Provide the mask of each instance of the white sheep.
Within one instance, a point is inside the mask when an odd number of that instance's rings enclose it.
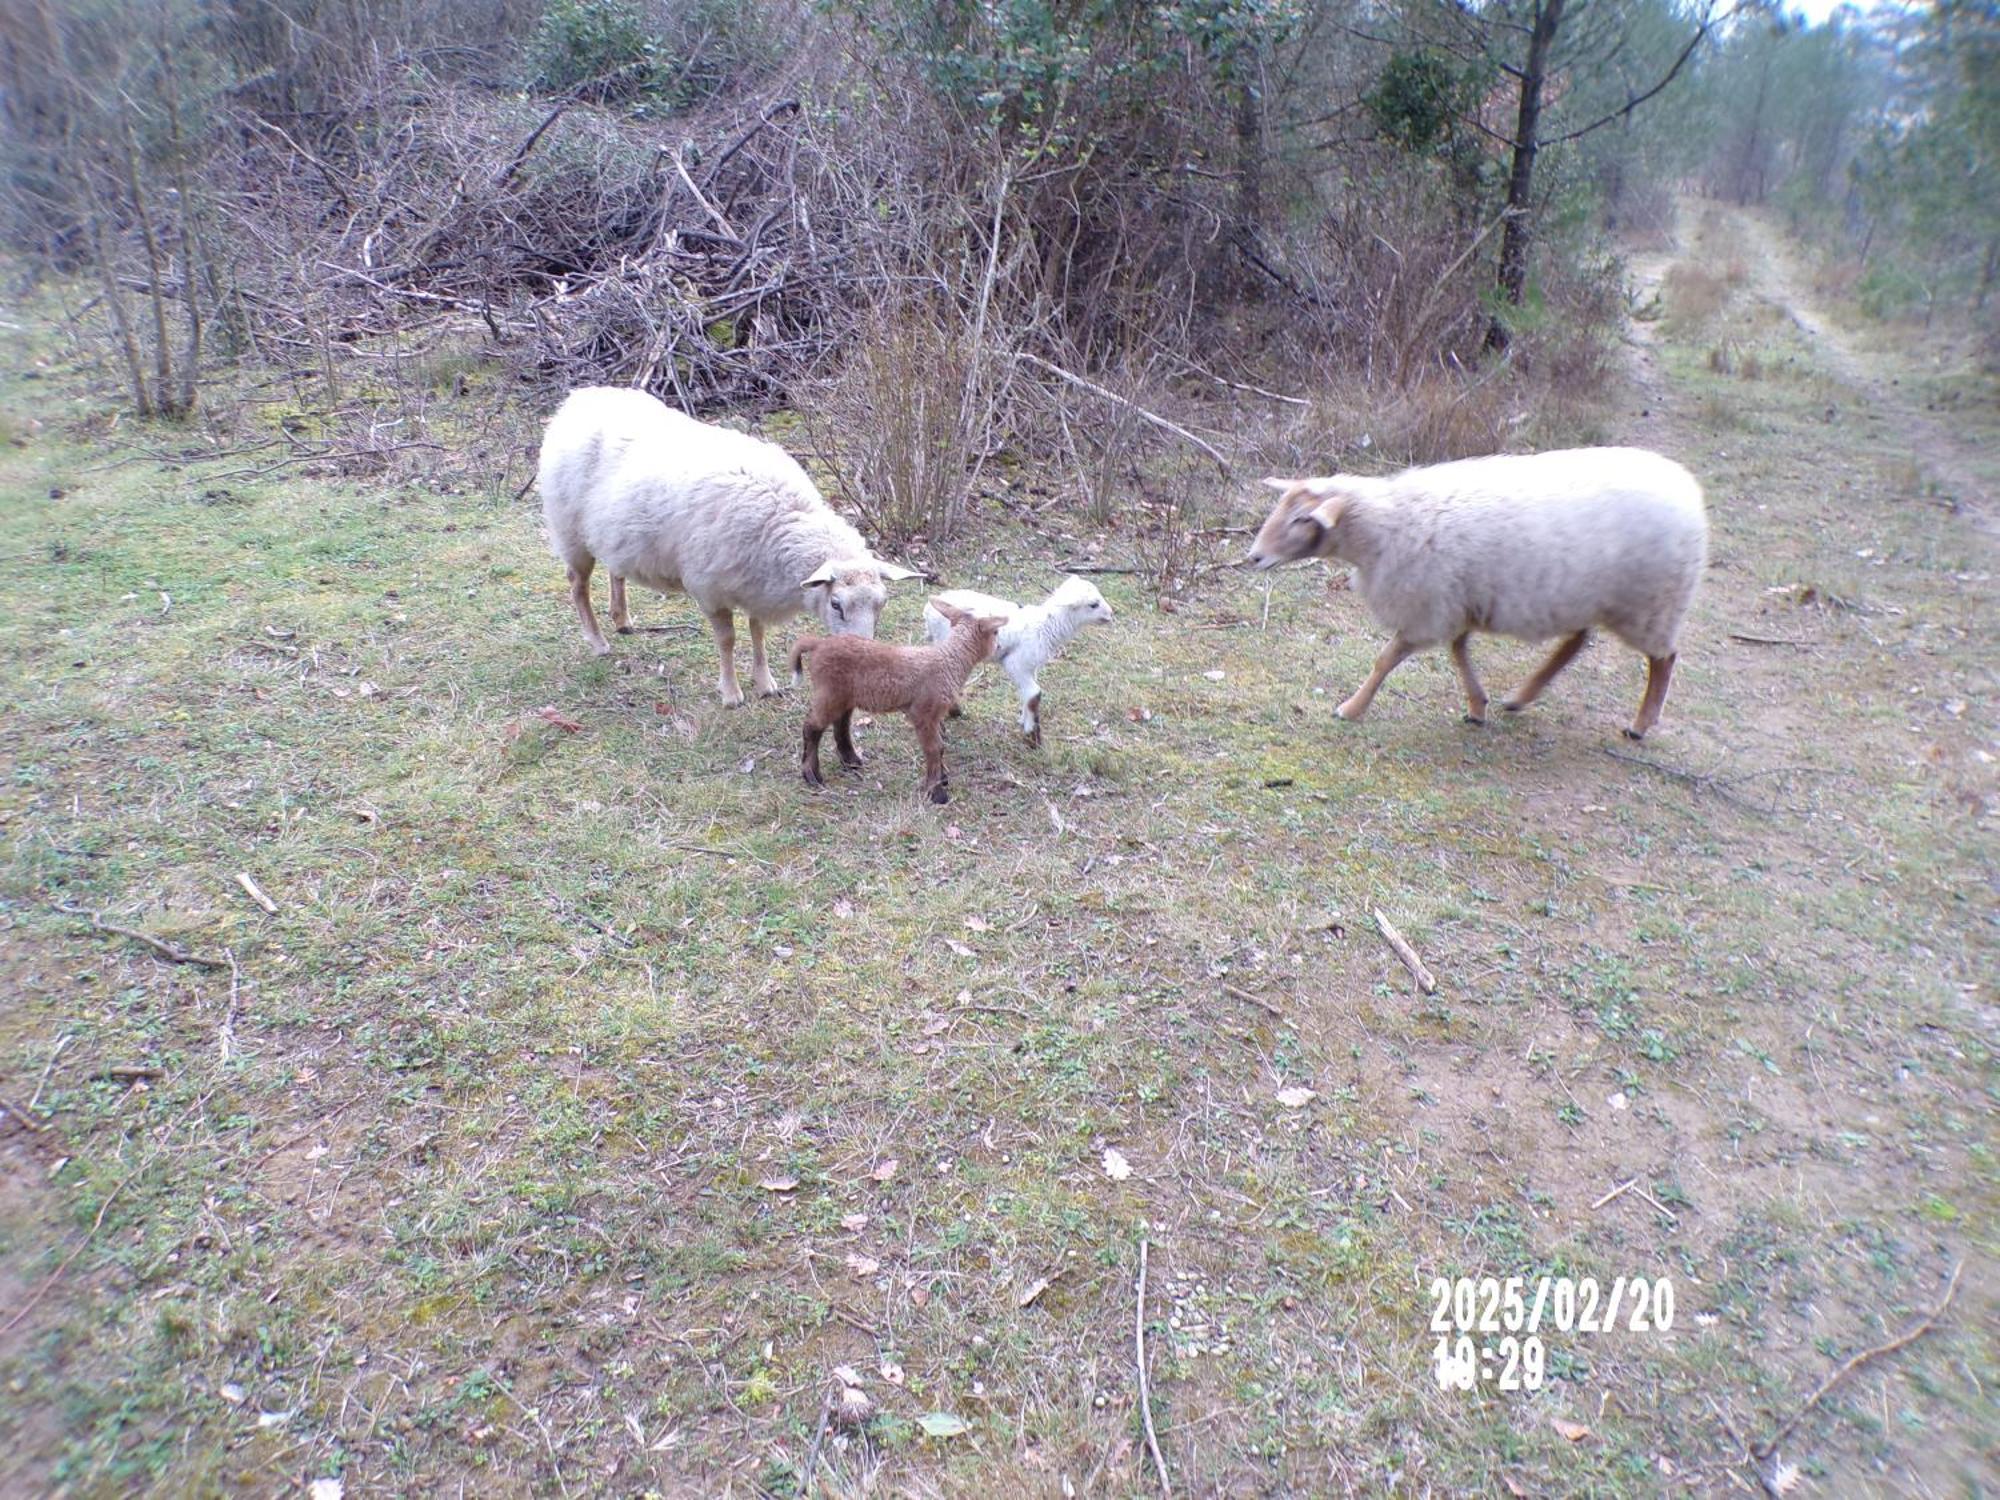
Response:
[[[1468,639],[1474,629],[1529,640],[1563,637],[1548,661],[1503,706],[1510,712],[1528,707],[1584,645],[1592,628],[1604,627],[1648,657],[1648,686],[1628,737],[1641,739],[1659,717],[1674,667],[1681,628],[1705,566],[1707,526],[1700,486],[1684,468],[1660,455],[1635,448],[1599,448],[1485,457],[1404,471],[1384,479],[1346,475],[1265,482],[1284,492],[1254,540],[1248,559],[1260,569],[1311,556],[1333,557],[1354,567],[1358,590],[1375,618],[1395,633],[1361,687],[1335,711],[1344,719],[1360,720],[1388,673],[1411,653],[1448,641],[1467,697],[1469,722],[1482,723],[1487,702],[1468,655]]]
[[[625,586],[627,579],[660,591],[680,590],[695,602],[713,626],[721,660],[719,691],[726,706],[744,701],[735,672],[733,611],[747,615],[753,650],[753,687],[764,696],[779,692],[765,657],[764,629],[806,611],[829,633],[872,637],[886,594],[884,581],[919,576],[914,571],[877,559],[854,527],[830,508],[804,470],[777,445],[686,416],[638,389],[592,387],[573,390],[547,425],[540,452],[538,479],[551,546],[568,568],[571,595],[589,645],[600,656],[610,651],[591,606],[589,580],[598,561],[609,569],[612,622],[619,633],[630,633]]]
[[[1004,619],[991,655],[1014,684],[1021,702],[1020,722],[1030,745],[1041,745],[1041,690],[1037,675],[1084,625],[1109,621],[1114,613],[1095,586],[1079,577],[1067,576],[1042,604],[1027,606],[971,590],[950,590],[935,596],[958,609]],[[924,623],[927,638],[936,645],[950,634],[951,625],[934,606],[935,600],[925,606]]]

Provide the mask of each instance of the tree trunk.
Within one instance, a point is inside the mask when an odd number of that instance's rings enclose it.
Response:
[[[1497,285],[1507,305],[1520,306],[1524,299],[1532,234],[1531,216],[1534,166],[1539,147],[1539,123],[1548,64],[1561,21],[1566,0],[1539,0],[1519,85],[1519,99]],[[1497,312],[1490,322],[1485,341],[1488,350],[1505,350],[1510,338],[1502,313]]]

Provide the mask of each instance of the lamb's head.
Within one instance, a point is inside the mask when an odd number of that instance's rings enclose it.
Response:
[[[1333,530],[1346,497],[1342,476],[1294,480],[1267,478],[1263,483],[1283,492],[1252,543],[1247,560],[1260,570],[1300,559],[1330,555],[1334,546]]]
[[[1072,575],[1065,578],[1049,597],[1047,605],[1075,629],[1087,624],[1109,622],[1113,617],[1112,608],[1094,585],[1079,577]]]
[[[927,606],[944,619],[952,629],[946,643],[968,639],[976,643],[977,651],[974,661],[983,660],[989,655],[999,632],[1007,621],[998,615],[976,616],[940,598],[933,598]]]
[[[888,594],[884,583],[921,576],[912,570],[870,556],[830,561],[800,582],[805,611],[817,619],[827,634],[874,637],[880,612]]]

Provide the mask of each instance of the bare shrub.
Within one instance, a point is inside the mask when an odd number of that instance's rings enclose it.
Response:
[[[1726,279],[1705,266],[1684,260],[1671,267],[1663,280],[1662,293],[1668,326],[1683,336],[1697,332],[1714,320],[1727,302],[1729,291]]]

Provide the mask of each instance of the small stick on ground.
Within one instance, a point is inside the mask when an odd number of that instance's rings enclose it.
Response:
[[[101,1205],[91,1228],[83,1239],[20,1307],[0,1327],[0,1335],[9,1332],[27,1316],[97,1236],[112,1205],[125,1188],[150,1165],[153,1158],[149,1158],[113,1188]]]
[[[1793,638],[1779,638],[1732,632],[1729,637],[1731,640],[1745,644],[1771,646],[1785,646],[1803,649],[1809,649],[1813,643]]]
[[[1167,1470],[1159,1448],[1151,1410],[1145,1342],[1146,1296],[1148,1253],[1148,1241],[1142,1236],[1139,1247],[1140,1254],[1135,1321],[1135,1346],[1140,1406],[1148,1449],[1159,1480],[1162,1497],[1171,1500],[1171,1490]]]
[[[1224,982],[1221,987],[1224,992],[1231,997],[1260,1009],[1281,1021],[1286,1019],[1285,1014],[1279,1007],[1260,997]]]
[[[279,909],[277,905],[261,888],[248,872],[238,872],[235,878],[240,887],[268,914],[276,915]]]
[[[214,969],[220,969],[228,966],[224,960],[190,953],[172,944],[143,932],[103,922],[98,914],[61,902],[51,902],[52,907],[57,911],[84,919],[98,932],[123,937],[141,944],[168,962]]]
[[[805,1465],[804,1500],[810,1500],[817,1488],[817,1471],[821,1447],[827,1430],[832,1404],[822,1392],[821,1411],[816,1429],[811,1442]]]
[[[1897,1338],[1864,1350],[1851,1357],[1828,1376],[1767,1440],[1750,1446],[1750,1453],[1759,1460],[1768,1460],[1780,1444],[1826,1395],[1846,1377],[1867,1362],[1902,1349],[1930,1330],[1949,1308],[1954,1298],[1964,1264],[1962,1259],[1954,1265],[1943,1297],[1937,1305]]]
[[[1393,951],[1415,978],[1422,992],[1428,995],[1437,992],[1438,982],[1411,945],[1381,910],[1377,909],[1372,914],[1379,930]]]
[[[1626,1181],[1616,1186],[1596,1201],[1590,1205],[1592,1211],[1600,1210],[1637,1185],[1637,1178]]]
[[[63,1051],[74,1039],[71,1034],[65,1034],[58,1039],[44,1068],[33,1093],[26,1107],[31,1112],[35,1109],[55,1064]]]
[[[0,1111],[12,1116],[28,1129],[38,1133],[46,1130],[47,1126],[28,1113],[24,1108],[3,1097],[0,1097]]]

